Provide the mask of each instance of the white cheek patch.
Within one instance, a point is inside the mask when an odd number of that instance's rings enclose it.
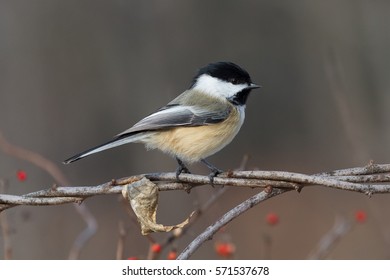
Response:
[[[238,84],[236,85],[219,79],[205,74],[199,77],[193,89],[201,91],[207,93],[213,96],[221,98],[222,97],[227,99],[233,97],[237,93],[248,87],[248,85],[244,84]]]

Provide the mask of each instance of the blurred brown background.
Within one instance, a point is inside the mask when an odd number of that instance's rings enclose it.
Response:
[[[238,136],[226,149],[209,159],[218,167],[226,170],[238,167],[245,153],[250,155],[249,168],[310,173],[364,165],[372,159],[379,163],[389,163],[390,41],[390,1],[329,1],[152,1],[0,0],[0,129],[11,142],[40,153],[57,163],[74,185],[92,185],[138,173],[176,170],[176,161],[157,151],[148,152],[140,145],[128,145],[98,154],[68,166],[62,166],[61,161],[78,152],[107,140],[165,104],[188,87],[195,70],[208,63],[222,60],[233,61],[245,68],[263,88],[251,95],[247,108],[246,121]],[[379,195],[369,198],[361,194],[312,187],[304,189],[302,193],[290,192],[260,204],[232,222],[227,228],[201,247],[192,258],[199,259],[219,258],[214,251],[214,242],[228,239],[236,245],[236,259],[305,259],[332,226],[337,215],[353,220],[355,211],[361,209],[367,212],[367,223],[353,227],[351,232],[337,243],[327,259],[386,259],[390,257],[390,195]],[[84,223],[71,205],[47,207],[18,207],[6,211],[11,228],[12,256],[17,259],[66,259],[73,241],[84,227]],[[118,201],[118,196],[92,197],[85,202],[97,219],[98,231],[81,252],[81,259],[115,259],[119,220],[125,221],[128,229],[125,256],[146,257],[149,242],[129,219]],[[52,178],[35,166],[0,153],[0,177],[9,181],[8,193],[21,194],[49,187],[53,182]],[[157,221],[168,224],[180,223],[198,205],[204,203],[215,190],[205,186],[187,194],[183,192],[165,192],[161,196]],[[257,190],[233,189],[226,192],[176,245],[179,252],[198,234],[229,209],[254,194]],[[272,228],[265,223],[265,215],[272,211],[279,215],[280,223]],[[17,169],[27,170],[27,182],[18,182],[14,175]],[[209,171],[201,165],[193,165],[191,170],[204,174]],[[265,235],[272,239],[270,254],[266,254]],[[152,236],[158,241],[164,240],[167,234],[157,233]],[[3,253],[3,242],[0,234],[0,258]]]

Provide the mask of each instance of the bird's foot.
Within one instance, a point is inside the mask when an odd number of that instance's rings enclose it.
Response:
[[[210,163],[208,162],[204,159],[202,159],[201,162],[203,162],[211,171],[211,172],[208,176],[208,177],[210,181],[211,186],[214,187],[214,178],[218,176],[218,174],[224,173],[223,172],[223,170],[221,170],[216,167]]]
[[[217,169],[213,171],[208,175],[208,177],[210,181],[211,186],[214,187],[214,178],[218,176],[218,174],[223,173],[223,171],[218,169]]]
[[[181,173],[184,173],[191,174],[191,172],[189,170],[179,158],[176,158],[177,161],[179,165],[177,169],[176,170],[176,178],[179,182],[180,181],[179,177]]]

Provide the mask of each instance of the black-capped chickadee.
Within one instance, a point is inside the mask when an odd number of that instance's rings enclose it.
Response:
[[[176,172],[177,178],[183,172],[190,173],[184,163],[191,163],[201,161],[211,170],[210,179],[212,183],[214,177],[222,171],[209,163],[205,159],[223,148],[232,141],[242,126],[245,116],[245,105],[250,91],[260,87],[252,82],[248,72],[232,62],[217,62],[208,65],[200,69],[187,90],[156,112],[146,117],[127,130],[117,135],[111,141],[87,150],[64,161],[65,165],[95,153],[128,143],[144,143],[147,149],[158,149],[175,157],[179,165]]]

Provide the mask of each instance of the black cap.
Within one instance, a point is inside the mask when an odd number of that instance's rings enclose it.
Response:
[[[194,86],[197,80],[201,75],[206,74],[224,81],[230,82],[234,84],[252,84],[252,82],[248,72],[239,66],[231,62],[217,62],[215,63],[211,63],[204,67],[202,67],[194,78],[191,84],[190,89]]]

